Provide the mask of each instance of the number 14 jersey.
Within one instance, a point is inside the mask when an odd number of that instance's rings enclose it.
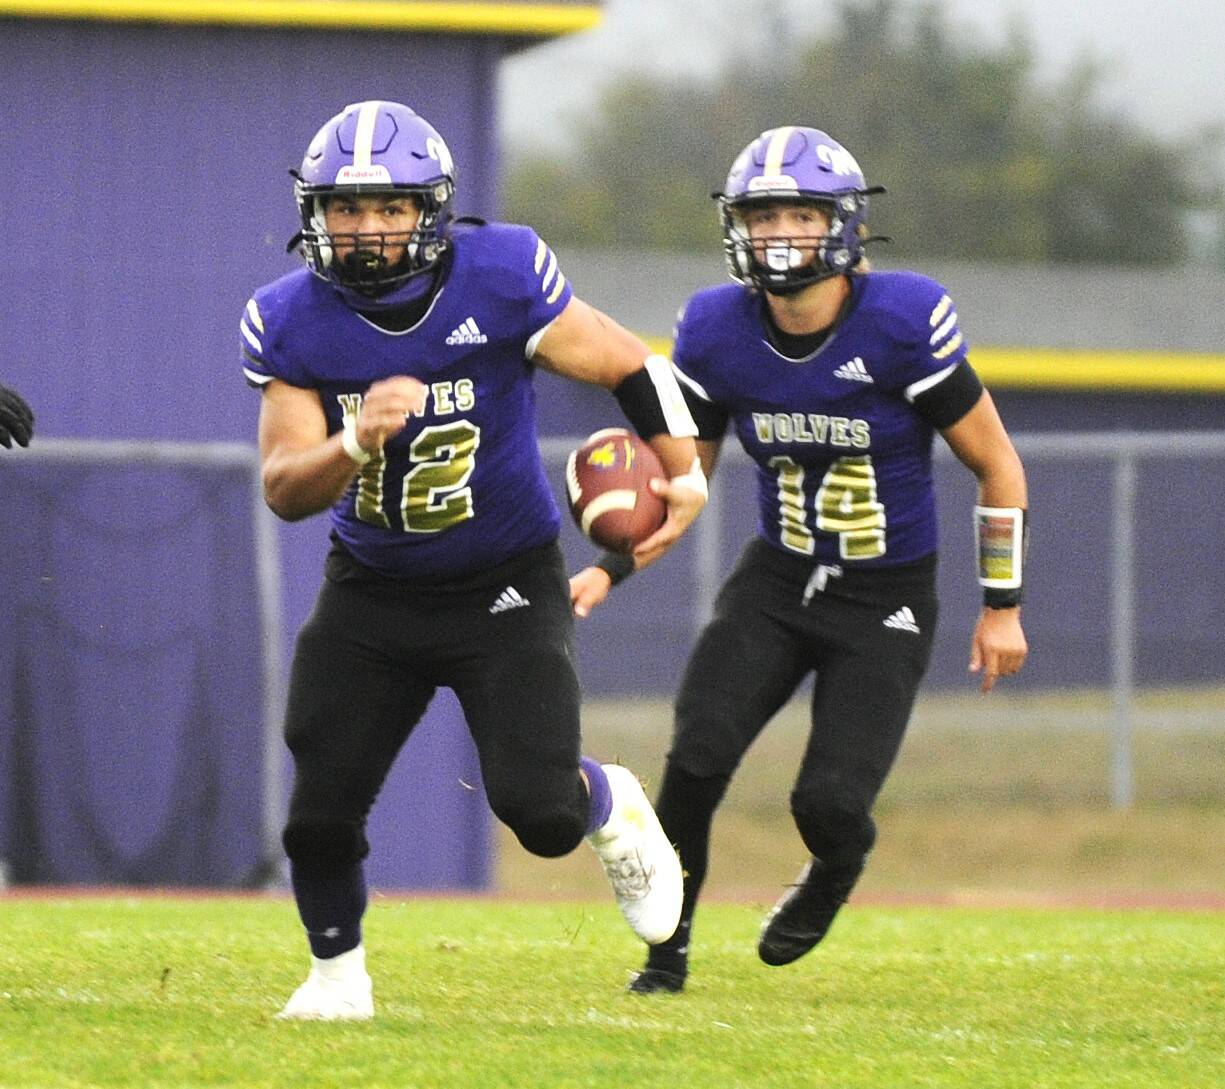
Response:
[[[934,429],[913,404],[952,376],[965,359],[967,349],[950,299],[940,284],[917,273],[898,271],[853,275],[846,313],[815,352],[798,361],[784,356],[768,340],[762,299],[735,283],[707,289],[692,297],[679,319],[673,360],[700,422],[724,415],[731,420],[740,442],[756,465],[759,534],[782,551],[811,556],[816,563],[881,567],[912,562],[934,553],[937,543],[931,452]]]

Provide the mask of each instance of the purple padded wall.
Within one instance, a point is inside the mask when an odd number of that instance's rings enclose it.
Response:
[[[6,20],[0,38],[0,97],[5,103],[0,155],[17,180],[3,198],[7,258],[0,300],[0,380],[20,390],[36,408],[40,437],[254,441],[259,398],[242,382],[237,321],[254,287],[296,267],[283,248],[296,226],[288,167],[296,166],[317,126],[349,102],[378,96],[404,100],[433,122],[447,139],[457,162],[460,213],[492,215],[496,210],[495,68],[506,42],[495,37]],[[484,885],[488,879],[488,817],[463,803],[453,810],[469,829],[437,821],[433,863],[406,857],[400,869],[382,874],[383,885]],[[412,741],[404,757],[420,788],[476,778],[474,756],[458,715],[446,702],[430,714],[432,743]],[[295,634],[311,607],[320,577],[327,525],[320,517],[282,530],[285,632]],[[191,612],[198,600],[183,592],[167,608]],[[63,879],[95,879],[93,871],[73,869]],[[388,790],[380,807],[394,810],[398,793]],[[176,557],[188,571],[198,557]],[[0,510],[10,510],[10,497],[0,493]]]
[[[263,748],[261,644],[254,565],[250,562],[252,487],[249,467],[208,472],[194,467],[100,467],[47,463],[13,453],[0,461],[5,520],[0,572],[6,622],[0,630],[0,766],[0,852],[15,882],[250,885],[267,873],[260,801]]]

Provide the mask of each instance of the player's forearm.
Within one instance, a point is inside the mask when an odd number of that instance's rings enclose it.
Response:
[[[266,503],[277,516],[288,521],[296,521],[328,509],[344,494],[359,467],[344,449],[340,434],[335,434],[323,443],[303,450],[275,451],[265,458],[262,471],[263,486]]]
[[[978,501],[981,505],[993,507],[1017,507],[1024,508],[1028,507],[1026,478],[1021,461],[1012,446],[1008,444],[993,455],[976,473],[978,481]]]
[[[669,479],[688,473],[692,470],[697,453],[693,438],[677,438],[662,432],[649,439],[648,443],[657,455]]]

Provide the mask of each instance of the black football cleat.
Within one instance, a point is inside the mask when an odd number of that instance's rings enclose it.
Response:
[[[684,974],[672,972],[660,968],[646,967],[632,979],[627,988],[630,993],[643,995],[658,993],[680,993],[684,988],[686,978]]]
[[[826,935],[837,913],[846,901],[862,870],[862,866],[832,870],[816,859],[812,859],[804,868],[793,885],[776,904],[764,921],[758,944],[760,960],[771,966],[782,966],[797,960],[817,945]]]

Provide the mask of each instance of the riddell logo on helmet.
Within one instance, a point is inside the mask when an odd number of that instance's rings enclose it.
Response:
[[[798,184],[795,178],[789,175],[762,175],[749,180],[748,191],[798,190]]]
[[[367,167],[359,167],[348,165],[341,168],[336,175],[335,184],[390,184],[392,180],[390,173],[386,167],[380,164]]]

